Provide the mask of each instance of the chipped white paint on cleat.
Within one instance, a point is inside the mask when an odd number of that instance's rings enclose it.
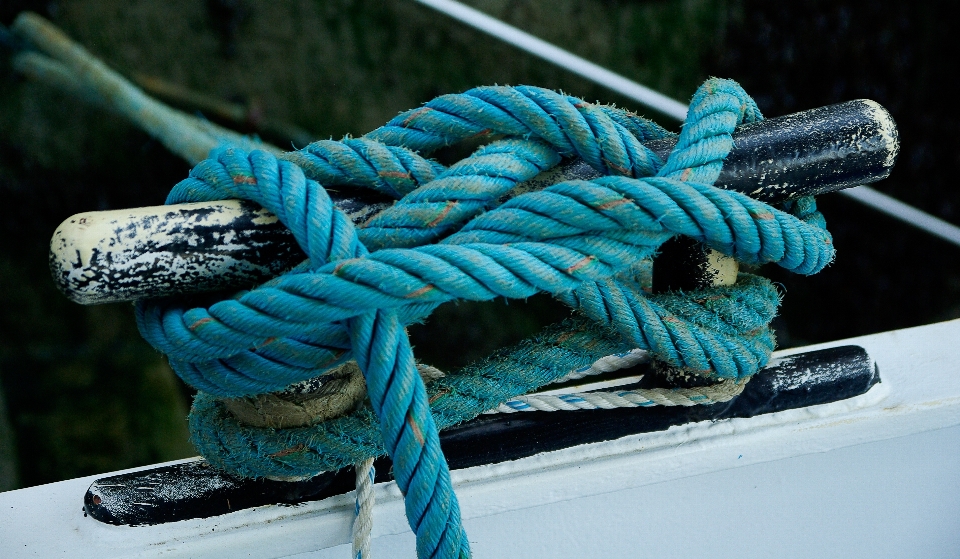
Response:
[[[82,304],[93,304],[172,294],[182,290],[183,285],[200,285],[201,290],[211,290],[244,284],[253,285],[257,280],[272,277],[295,265],[304,258],[289,232],[274,215],[253,204],[236,200],[139,208],[78,214],[65,220],[54,233],[50,247],[50,268],[57,285],[69,299]]]

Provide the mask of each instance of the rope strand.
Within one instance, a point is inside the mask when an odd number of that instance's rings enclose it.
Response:
[[[373,509],[375,505],[375,496],[373,492],[373,487],[375,475],[374,459],[370,458],[356,464],[355,516],[352,528],[352,553],[354,559],[370,559],[371,537],[373,518]]]
[[[723,381],[714,385],[692,388],[628,390],[612,392],[599,392],[570,393],[555,395],[533,394],[506,401],[494,409],[483,413],[488,414],[539,411],[548,412],[662,406],[683,406],[706,405],[730,401],[741,393],[747,382]]]

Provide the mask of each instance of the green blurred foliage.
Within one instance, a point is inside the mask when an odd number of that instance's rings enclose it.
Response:
[[[234,10],[208,10],[204,2],[185,0],[162,2],[110,0],[82,1],[62,2],[55,22],[83,45],[121,71],[157,75],[192,89],[226,99],[259,99],[272,117],[296,123],[324,137],[360,134],[377,127],[396,114],[446,92],[459,91],[478,85],[532,83],[607,102],[624,101],[605,90],[408,0],[290,0],[283,2],[243,2]],[[629,2],[556,0],[549,2],[471,1],[472,5],[609,68],[639,80],[667,94],[687,99],[706,76],[698,63],[704,51],[717,46],[724,25],[719,0],[689,0],[662,2]],[[224,41],[229,42],[229,57],[224,57]],[[223,29],[232,29],[227,38]]]
[[[0,263],[0,304],[3,308],[5,334],[0,338],[0,362],[9,411],[16,435],[21,483],[28,485],[194,455],[187,438],[186,423],[187,408],[177,380],[158,354],[138,339],[129,304],[79,308],[66,301],[39,271],[4,259]]]

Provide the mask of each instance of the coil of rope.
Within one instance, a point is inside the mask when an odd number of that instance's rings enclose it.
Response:
[[[671,133],[629,112],[534,87],[483,87],[437,98],[360,138],[319,142],[280,157],[264,152],[226,148],[199,164],[171,191],[167,204],[239,198],[254,201],[275,214],[292,232],[307,258],[299,267],[258,287],[203,307],[191,307],[179,298],[139,301],[136,312],[139,330],[153,346],[167,355],[177,374],[200,391],[189,418],[194,443],[211,464],[246,477],[303,477],[390,455],[420,557],[467,557],[470,552],[437,431],[470,419],[610,356],[640,348],[663,362],[703,378],[743,382],[765,365],[776,343],[769,327],[780,298],[769,280],[741,273],[736,284],[681,293],[645,294],[634,278],[636,263],[653,256],[663,241],[682,234],[749,265],[772,263],[799,274],[817,273],[834,258],[831,238],[811,198],[778,209],[738,193],[713,188],[737,125],[763,118],[753,101],[736,82],[711,78],[698,89],[676,146],[665,163],[641,143]],[[427,317],[438,305],[449,301],[528,297],[539,292],[550,293],[579,313],[529,340],[426,385],[421,378],[404,327]],[[354,359],[365,377],[369,403],[341,416],[305,427],[273,429],[240,424],[219,399],[268,393],[325,373]],[[358,228],[334,206],[324,188],[342,185],[370,188],[399,200]],[[499,203],[512,188],[575,155],[606,176],[595,180],[564,182]],[[432,150],[486,135],[496,139],[447,169],[426,158]],[[367,523],[356,533],[369,539]]]

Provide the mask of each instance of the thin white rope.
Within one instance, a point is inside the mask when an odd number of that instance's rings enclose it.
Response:
[[[372,516],[375,503],[375,497],[373,491],[375,472],[373,465],[374,459],[370,458],[355,465],[356,477],[355,506],[355,516],[352,529],[352,550],[354,559],[368,559],[372,556],[370,552],[371,544],[371,535],[373,520]]]
[[[589,366],[581,369],[574,370],[553,382],[560,383],[581,379],[585,377],[611,372],[641,364],[650,361],[651,357],[648,351],[639,349],[634,349],[629,352],[609,355],[602,357]]]
[[[597,387],[607,387],[618,382],[637,382],[641,377],[628,378],[543,392],[519,397],[501,404],[484,414],[511,413],[523,411],[553,411],[587,409],[611,409],[620,407],[687,406],[709,404],[728,401],[742,392],[745,382],[725,381],[711,386],[688,389],[654,389],[612,392],[572,392]],[[353,559],[370,559],[372,516],[374,505],[373,481],[374,477],[373,458],[356,464],[355,515],[353,525]],[[647,350],[634,349],[627,352],[603,356],[588,366],[574,370],[554,382],[555,384],[616,371],[650,361],[651,357]],[[425,382],[446,376],[443,372],[429,365],[418,364],[418,369]]]
[[[419,3],[449,16],[467,25],[517,47],[522,50],[632,99],[643,105],[681,121],[685,120],[688,106],[669,97],[547,42],[517,28],[454,0],[414,0]],[[863,204],[960,247],[960,227],[947,222],[868,187],[862,186],[840,192]]]
[[[511,413],[531,411],[566,411],[662,406],[684,406],[705,405],[730,401],[744,390],[746,382],[735,382],[730,380],[703,387],[667,389],[662,388],[609,392],[578,392],[563,394],[533,394],[519,397],[501,404],[496,408],[485,413]]]

